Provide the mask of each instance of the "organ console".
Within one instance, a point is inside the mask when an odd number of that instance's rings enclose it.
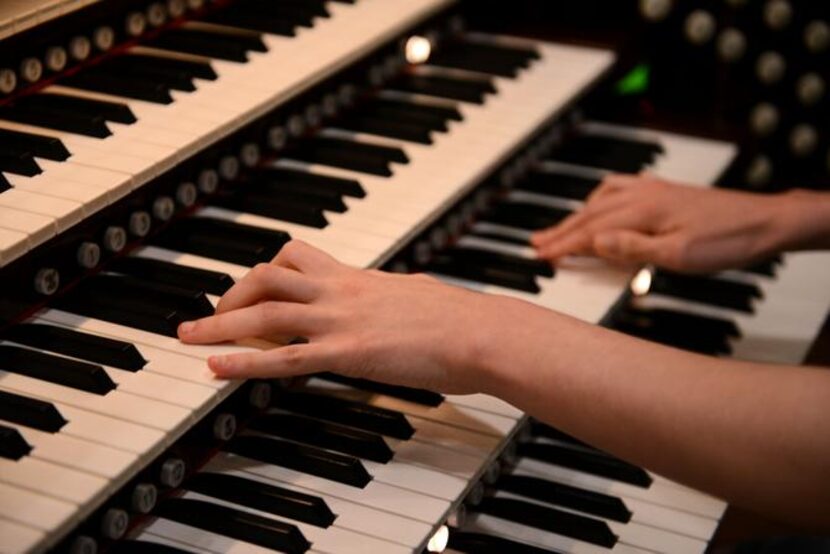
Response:
[[[689,277],[649,268],[637,273],[596,263],[554,269],[534,259],[528,236],[577,210],[607,172],[649,172],[685,182],[716,184],[739,154],[735,143],[597,120],[582,101],[619,71],[620,59],[611,50],[483,32],[470,26],[465,7],[452,0],[38,0],[0,4],[0,552],[139,553],[347,552],[704,553],[727,504],[589,446],[492,397],[444,395],[322,373],[302,382],[216,381],[205,367],[207,355],[257,346],[186,346],[175,340],[178,323],[212,313],[218,298],[255,264],[269,261],[290,238],[301,238],[356,266],[427,272],[457,286],[513,296],[644,338],[712,355],[798,364],[806,356],[830,305],[830,254],[789,255],[752,268],[706,277]],[[653,25],[674,21],[692,46],[716,45],[723,63],[750,64],[765,85],[782,80],[793,60],[758,48],[751,28],[784,33],[802,23],[788,2],[768,2],[760,19],[725,30],[705,8],[682,15],[671,2],[647,1],[640,6]],[[768,98],[749,105],[752,133],[765,138],[784,128],[792,155],[807,159],[826,146],[822,131],[806,120],[794,128],[778,102]],[[805,73],[796,90],[802,106],[824,106],[826,73]],[[807,23],[803,41],[816,53],[827,49],[827,23],[817,18]],[[756,161],[752,181],[764,182],[772,170]]]

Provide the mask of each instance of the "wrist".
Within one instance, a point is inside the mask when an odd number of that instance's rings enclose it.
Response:
[[[778,252],[819,248],[825,248],[830,246],[830,195],[812,191],[797,189],[780,194],[775,200],[778,207],[775,229],[773,233],[773,249]]]

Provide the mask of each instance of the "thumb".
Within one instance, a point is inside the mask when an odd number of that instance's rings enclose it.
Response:
[[[594,250],[599,256],[616,261],[636,263],[657,263],[663,256],[664,239],[658,236],[652,236],[629,230],[619,230],[598,234],[594,239]]]

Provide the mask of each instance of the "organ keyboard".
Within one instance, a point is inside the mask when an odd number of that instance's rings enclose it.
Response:
[[[605,172],[649,170],[671,179],[712,184],[731,162],[736,149],[727,143],[585,121],[576,109],[580,98],[609,72],[616,58],[608,51],[477,33],[464,28],[462,14],[450,0],[288,0],[287,1],[131,2],[126,7],[97,2],[44,24],[50,44],[19,26],[0,52],[0,285],[0,552],[18,552],[415,552],[448,548],[458,552],[704,552],[726,504],[609,456],[528,418],[516,408],[492,397],[445,395],[320,374],[303,383],[217,381],[205,367],[206,356],[258,345],[185,346],[174,338],[177,322],[211,313],[220,295],[254,265],[268,261],[290,237],[301,238],[356,266],[426,271],[456,285],[517,297],[591,321],[649,335],[623,318],[647,310],[658,293],[628,298],[631,273],[596,263],[549,268],[532,259],[527,235],[576,209]],[[771,307],[780,289],[797,290],[805,278],[821,284],[827,260],[789,256],[776,282],[742,273],[729,279],[768,281]],[[808,343],[829,300],[824,290],[806,322],[790,318],[789,337]],[[732,318],[720,308],[690,306],[666,294],[673,310]],[[65,61],[50,68],[42,53],[72,44]],[[761,310],[740,320],[740,327],[768,329]],[[803,350],[793,347],[786,361],[797,362]]]

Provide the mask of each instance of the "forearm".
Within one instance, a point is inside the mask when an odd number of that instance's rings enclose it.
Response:
[[[801,190],[797,190],[781,195],[781,215],[777,226],[778,230],[774,239],[776,249],[783,251],[830,249],[830,193]]]
[[[830,373],[813,370],[762,366],[701,357],[636,340],[534,307],[508,301],[511,307],[499,310],[502,322],[493,340],[484,339],[476,351],[488,377],[488,388],[530,413],[594,445],[674,479],[780,518],[795,518],[801,522],[830,528]]]

